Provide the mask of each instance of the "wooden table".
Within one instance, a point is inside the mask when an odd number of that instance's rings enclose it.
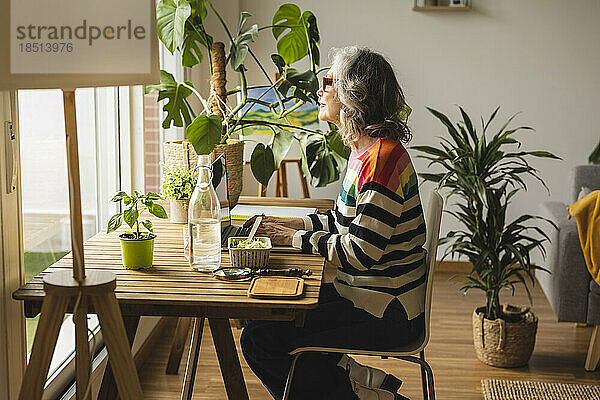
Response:
[[[315,255],[271,253],[269,268],[296,268],[311,269],[312,275],[305,279],[305,295],[299,299],[287,300],[271,300],[248,298],[247,293],[249,282],[225,282],[214,279],[211,275],[190,270],[188,262],[183,254],[183,225],[159,221],[154,225],[156,233],[153,268],[139,271],[127,270],[121,266],[121,251],[116,232],[111,234],[99,233],[85,243],[85,263],[88,270],[109,270],[117,275],[116,295],[125,323],[129,339],[132,345],[140,316],[166,316],[195,317],[199,324],[208,318],[225,385],[229,399],[247,399],[248,395],[234,343],[229,318],[297,321],[301,325],[306,310],[317,306],[324,264],[324,258]],[[72,258],[69,254],[16,291],[13,295],[15,299],[24,301],[24,308],[26,317],[34,317],[40,312],[44,295],[42,279],[48,273],[72,268]],[[110,370],[107,366],[99,398],[116,399],[116,389]],[[228,252],[222,252],[222,267],[229,264]],[[68,307],[71,313],[74,303]]]

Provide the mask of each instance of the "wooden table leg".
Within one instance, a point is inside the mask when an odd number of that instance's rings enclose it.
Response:
[[[118,397],[118,392],[114,376],[111,365],[110,356],[105,370],[97,400],[116,400]],[[130,346],[130,349],[133,343],[139,322],[140,316],[123,316],[126,331]]]
[[[231,400],[248,400],[248,395],[233,337],[230,324],[228,319],[216,318],[209,318],[210,329],[218,358],[228,397]]]
[[[204,318],[194,318],[194,322],[190,347],[185,374],[181,397],[182,400],[191,400],[192,396],[196,372],[203,330]]]
[[[192,318],[188,317],[179,317],[173,339],[165,373],[168,374],[178,374],[180,363],[191,323]]]

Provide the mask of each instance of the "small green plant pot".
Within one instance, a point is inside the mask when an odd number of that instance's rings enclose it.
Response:
[[[121,244],[123,268],[136,270],[139,269],[147,269],[152,267],[153,261],[153,254],[155,234],[151,234],[147,237],[139,240],[132,238],[127,234],[122,234],[119,236]]]

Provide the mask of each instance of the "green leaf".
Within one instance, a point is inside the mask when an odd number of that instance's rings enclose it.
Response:
[[[123,213],[119,213],[114,215],[110,218],[107,228],[107,233],[110,233],[116,230],[121,226],[123,221],[122,214]]]
[[[161,198],[161,196],[160,195],[153,192],[148,192],[146,195],[147,198],[153,200],[160,200]]]
[[[590,155],[588,159],[588,162],[592,164],[600,164],[600,141],[593,151]]]
[[[208,49],[210,48],[210,45],[203,34],[199,33],[194,30],[189,30],[186,34],[182,47],[182,63],[184,67],[192,67],[202,62],[203,58],[203,54],[200,45],[201,45]],[[211,43],[213,38],[210,38]]]
[[[167,218],[167,214],[165,210],[161,205],[154,203],[150,209],[149,210],[150,213],[159,218],[163,218],[161,219]]]
[[[149,232],[153,232],[153,225],[151,221],[149,220],[144,220],[143,222],[142,220],[142,224]]]
[[[279,74],[283,74],[285,67],[285,62],[283,58],[278,54],[272,54],[271,57],[272,60],[276,67],[277,67]]]
[[[207,0],[189,0],[189,2],[192,8],[192,15],[193,17],[197,17],[198,20],[201,24],[203,22],[207,14],[207,10],[206,6]]]
[[[349,147],[344,144],[341,138],[340,132],[336,129],[337,130],[332,131],[326,136],[327,144],[332,151],[339,155],[343,158],[347,160],[350,156],[351,150]]]
[[[114,195],[114,196],[111,200],[111,202],[118,202],[127,197],[128,197],[127,193],[123,191],[121,191]]]
[[[274,158],[274,164],[276,168],[279,168],[281,162],[287,154],[291,146],[294,137],[293,133],[287,130],[281,130],[273,135],[273,139],[271,143],[271,146]]]
[[[130,227],[133,228],[137,220],[139,215],[137,210],[133,207],[126,209],[123,213],[123,219],[126,224]]]
[[[223,176],[224,175],[225,167],[223,160],[223,158],[221,158],[217,161],[213,162],[212,167],[212,184],[214,188],[217,188],[220,183]]]
[[[408,119],[412,112],[412,108],[407,104],[405,102],[404,104],[398,113],[399,115],[400,120],[404,121],[405,123],[409,120]]]
[[[275,39],[278,39],[277,46],[278,53],[285,61],[288,66],[308,55],[308,42],[306,29],[304,25],[300,8],[293,4],[283,4],[273,16],[272,25],[274,25],[272,31]]]
[[[305,11],[302,16],[306,29],[313,62],[316,66],[320,66],[320,53],[319,49],[320,39],[320,35],[318,30],[316,18],[313,13],[309,11]]]
[[[265,145],[259,142],[255,147],[251,156],[251,169],[255,178],[259,182],[266,187],[268,184],[269,180],[276,169],[274,155],[271,147]]]
[[[552,153],[545,151],[532,151],[527,153],[530,154],[530,155],[541,158],[548,158],[560,160],[561,158],[557,156]]]
[[[309,102],[311,97],[315,103],[318,103],[318,99],[317,92],[319,88],[319,84],[317,76],[311,69],[301,73],[293,68],[287,68],[285,80],[281,84],[278,89],[284,96],[288,94],[289,89],[293,88],[291,95],[292,98],[296,98],[308,102]]]
[[[185,99],[192,93],[192,90],[180,83],[177,83],[172,74],[168,73],[167,71],[161,70],[161,83],[158,85],[152,85],[146,86],[145,91],[146,94],[156,91],[159,91],[158,100],[168,99],[168,103],[164,105],[163,110],[168,113],[162,124],[163,129],[167,129],[173,125],[178,127],[182,127],[189,124],[192,120],[193,111]],[[192,87],[191,82],[185,82],[186,85]]]
[[[185,30],[185,23],[191,13],[191,8],[189,2],[185,0],[160,0],[156,8],[157,17],[158,35],[161,41],[169,51],[173,54],[176,48],[182,43]]]
[[[339,168],[333,152],[329,148],[327,145],[326,138],[322,135],[315,134],[308,137],[304,142],[305,143],[306,159],[307,166],[310,172],[311,184],[316,187],[323,187],[339,179]]]
[[[222,132],[222,118],[214,113],[209,116],[205,115],[201,115],[195,118],[193,122],[186,128],[186,136],[193,146],[197,154],[201,155],[210,153],[220,141]]]
[[[255,40],[258,35],[258,25],[254,24],[251,27],[239,32],[238,37],[234,39],[230,50],[231,64],[232,68],[236,71],[240,71],[247,55],[249,50],[248,44],[255,41]]]

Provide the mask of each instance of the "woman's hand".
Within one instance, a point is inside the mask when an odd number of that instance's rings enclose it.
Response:
[[[300,218],[286,218],[270,216],[266,216],[264,215],[256,215],[251,218],[245,222],[243,226],[247,228],[252,226],[257,217],[262,216],[261,224],[270,223],[279,224],[279,225],[297,230],[304,229],[304,221]]]
[[[261,222],[257,232],[257,235],[269,237],[274,245],[281,245],[292,246],[292,239],[297,230],[274,222]]]

